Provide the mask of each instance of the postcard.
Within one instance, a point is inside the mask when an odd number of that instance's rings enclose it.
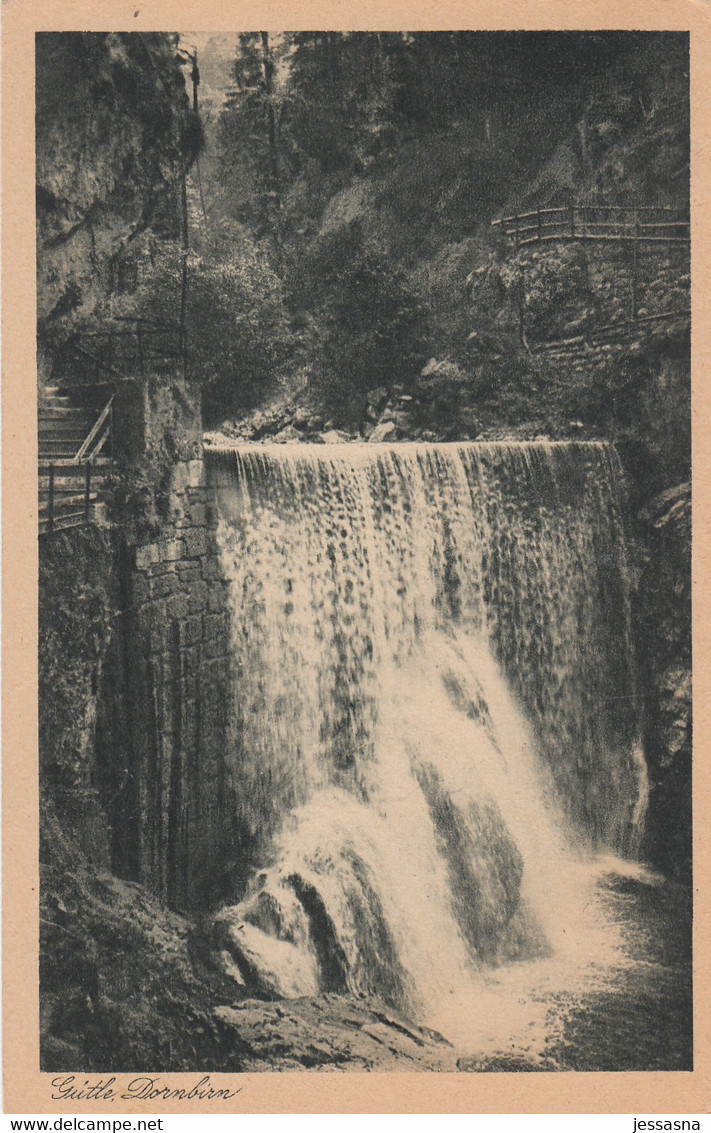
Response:
[[[156,3],[83,4],[5,4],[3,35],[4,211],[3,554],[4,1106],[9,1113],[702,1113],[709,1107],[707,682],[705,676],[707,355],[709,13],[698,3],[541,3],[355,6]]]

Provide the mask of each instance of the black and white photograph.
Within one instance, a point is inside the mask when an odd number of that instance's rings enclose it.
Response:
[[[39,31],[35,38],[40,905],[39,1062],[61,1097],[104,1074],[128,1074],[136,1101],[170,1099],[163,1075],[188,1072],[210,1100],[225,1074],[304,1072],[546,1073],[693,1070],[692,938],[690,173],[689,34],[682,31]]]

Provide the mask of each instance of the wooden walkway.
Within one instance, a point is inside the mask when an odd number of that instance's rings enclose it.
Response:
[[[492,222],[492,226],[501,228],[502,234],[518,247],[538,243],[576,240],[585,241],[626,242],[636,244],[688,244],[690,239],[690,219],[687,211],[664,206],[639,207],[593,206],[575,206],[539,209],[528,212],[501,218]]]

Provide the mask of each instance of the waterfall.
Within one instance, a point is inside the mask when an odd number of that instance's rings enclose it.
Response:
[[[217,915],[215,931],[230,971],[249,986],[286,998],[326,991],[372,993],[434,1026],[454,995],[505,967],[603,946],[590,919],[587,865],[598,855],[634,856],[641,833],[647,791],[632,654],[621,470],[613,447],[600,443],[498,443],[251,446],[210,450],[209,467],[219,504],[218,545],[230,587],[235,669],[228,762],[240,840],[241,902]]]

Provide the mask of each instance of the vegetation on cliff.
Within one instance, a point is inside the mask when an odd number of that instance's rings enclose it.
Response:
[[[286,386],[306,373],[313,396],[341,426],[358,425],[368,388],[401,383],[410,394],[428,357],[453,363],[464,373],[460,400],[479,407],[484,426],[510,425],[548,417],[557,430],[572,409],[542,382],[531,383],[531,349],[538,341],[577,334],[590,322],[610,322],[628,301],[618,249],[553,245],[520,261],[490,225],[500,214],[556,205],[688,206],[688,62],[684,35],[441,33],[432,34],[294,33],[240,37],[226,100],[206,106],[207,150],[203,161],[202,202],[194,211],[198,240],[225,222],[242,224],[279,277],[301,350],[284,369]],[[248,408],[254,399],[251,370],[232,386],[232,405]],[[684,273],[679,265],[661,285],[669,293]],[[590,373],[578,396],[581,407],[597,379]],[[683,278],[679,294],[659,296],[685,307]],[[525,330],[522,342],[518,318],[523,307]]]

